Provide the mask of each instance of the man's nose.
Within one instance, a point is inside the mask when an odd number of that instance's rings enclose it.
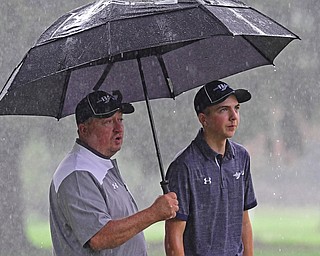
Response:
[[[233,120],[237,119],[238,117],[238,111],[236,110],[231,110],[230,113],[230,119]]]
[[[113,126],[114,130],[118,131],[123,129],[123,125],[121,120],[114,120],[113,122]]]

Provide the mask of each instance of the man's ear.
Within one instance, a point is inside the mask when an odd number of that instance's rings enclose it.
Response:
[[[82,123],[78,125],[78,131],[79,135],[83,136],[86,135],[86,134],[88,130],[86,125]]]
[[[207,125],[206,116],[204,113],[199,113],[198,115],[198,119],[200,123],[201,123],[203,127]]]

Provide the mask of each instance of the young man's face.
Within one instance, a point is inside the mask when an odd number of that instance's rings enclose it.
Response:
[[[224,140],[233,137],[237,128],[239,124],[240,118],[239,112],[240,106],[235,96],[231,95],[225,100],[219,104],[208,107],[205,111],[206,112],[201,114],[200,121],[204,128],[204,129],[208,136],[213,138],[216,140]]]
[[[83,139],[88,145],[96,150],[100,153],[108,157],[112,156],[121,149],[122,144],[123,140],[124,130],[122,114],[121,112],[116,112],[114,115],[108,118],[93,118],[87,123],[82,125],[86,126],[81,129],[82,131]]]

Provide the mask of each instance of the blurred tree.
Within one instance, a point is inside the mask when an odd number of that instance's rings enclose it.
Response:
[[[302,153],[303,147],[303,130],[305,122],[315,122],[319,121],[319,111],[312,111],[317,107],[319,100],[319,90],[316,89],[319,84],[317,73],[320,66],[318,46],[319,25],[318,27],[320,4],[316,1],[279,1],[273,4],[268,1],[256,0],[247,0],[245,2],[271,17],[296,33],[301,37],[302,41],[295,41],[284,50],[275,61],[276,66],[275,68],[276,72],[270,73],[270,81],[256,79],[261,83],[252,87],[257,103],[263,104],[263,106],[249,110],[248,116],[258,116],[261,121],[259,129],[250,122],[246,126],[252,132],[241,132],[249,139],[256,134],[263,132],[268,133],[273,130],[278,133],[271,137],[278,137],[278,140],[283,141],[285,152],[291,152]],[[254,72],[250,71],[244,77],[249,81]],[[281,125],[282,120],[286,120],[285,125]],[[287,141],[289,137],[291,142]],[[275,148],[274,144],[271,148]]]
[[[1,117],[1,122],[0,139],[1,143],[0,152],[0,166],[1,170],[0,175],[1,188],[0,201],[0,219],[1,223],[0,232],[1,236],[0,245],[0,255],[46,255],[46,252],[41,251],[33,247],[26,238],[24,228],[24,215],[26,206],[22,196],[23,190],[20,173],[21,173],[19,158],[26,141],[32,125],[45,126],[45,121],[41,120],[31,123],[31,119],[26,119],[15,117]],[[15,0],[9,1],[2,1],[0,11],[0,68],[2,75],[0,78],[0,83],[3,85],[13,69],[15,67],[44,30],[48,26],[56,19],[65,12],[88,2],[83,0],[57,1],[52,2],[48,0],[44,1],[29,0],[25,1]],[[31,185],[35,186],[40,179]]]
[[[30,247],[25,239],[23,213],[24,206],[21,199],[22,189],[19,173],[18,162],[15,154],[18,153],[21,146],[21,141],[15,139],[17,137],[12,136],[11,132],[17,132],[17,134],[23,133],[22,129],[12,127],[12,129],[1,129],[0,133],[1,143],[0,151],[1,187],[0,200],[1,204],[0,211],[0,222],[2,223],[0,229],[1,238],[0,243],[0,255],[20,255],[21,249],[22,247],[27,252]]]

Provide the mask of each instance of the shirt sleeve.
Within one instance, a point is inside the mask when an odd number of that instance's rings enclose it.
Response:
[[[61,184],[58,191],[58,203],[67,221],[66,225],[69,225],[77,238],[83,246],[108,222],[111,218],[106,205],[100,186],[93,176],[89,172],[83,171],[75,171],[66,178]]]
[[[245,186],[244,205],[244,209],[245,211],[253,208],[256,206],[257,206],[257,202],[254,190],[253,183],[251,175],[250,164],[250,157],[247,152],[247,160],[245,164]]]
[[[169,187],[170,191],[174,192],[178,195],[177,196],[179,203],[179,210],[177,213],[176,218],[182,220],[186,221],[188,218],[189,212],[190,192],[190,188],[188,174],[188,168],[183,162],[176,160],[175,161],[171,163],[168,169],[166,176],[166,178],[169,182]]]

